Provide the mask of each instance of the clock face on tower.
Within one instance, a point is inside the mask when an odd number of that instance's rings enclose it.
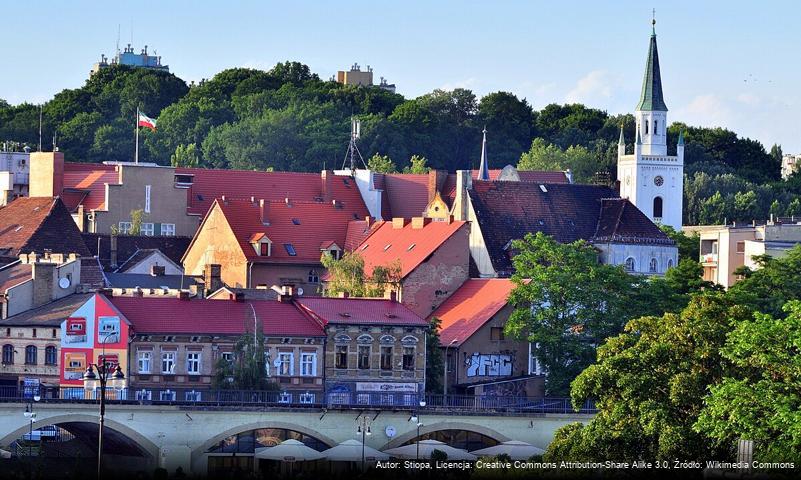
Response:
[[[656,176],[654,179],[654,184],[657,186],[662,186],[664,182],[663,177],[661,176]]]

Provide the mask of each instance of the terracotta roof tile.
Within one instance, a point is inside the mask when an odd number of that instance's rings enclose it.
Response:
[[[24,264],[18,261],[0,268],[0,294],[5,293],[8,289],[20,284],[32,278],[32,268],[30,264]]]
[[[63,186],[65,190],[72,190],[66,195],[70,211],[74,211],[81,201],[76,203],[78,195],[84,195],[82,202],[85,210],[105,210],[105,184],[119,184],[119,176],[114,165],[96,164],[65,162],[64,169]]]
[[[402,228],[394,228],[393,222],[389,221],[376,222],[376,226],[369,235],[355,251],[363,258],[366,273],[371,274],[376,266],[385,266],[397,260],[401,263],[403,278],[410,273],[422,263],[447,240],[467,223],[462,221],[444,222],[437,222],[426,219],[423,228],[413,228],[410,221]]]
[[[525,171],[517,170],[521,182],[532,183],[547,183],[551,184],[556,183],[567,184],[569,182],[564,172],[560,171]],[[449,174],[442,188],[441,195],[448,205],[452,205],[456,194],[456,174]],[[497,180],[503,169],[490,169],[489,172],[491,181]],[[478,179],[478,170],[471,170],[471,175],[474,181]]]
[[[180,300],[176,298],[152,297],[115,297],[110,298],[112,304],[131,322],[133,330],[139,334],[177,334],[181,333],[202,334],[227,334],[238,335],[248,331],[252,332],[254,310],[265,335],[272,336],[324,336],[323,327],[291,304],[267,300],[250,300],[241,302],[201,299]]]
[[[91,294],[72,294],[41,306],[21,313],[0,321],[0,325],[5,326],[46,326],[58,327],[62,322],[68,318],[93,295]]]
[[[440,345],[445,346],[455,341],[454,345],[459,345],[470,337],[507,304],[507,299],[514,286],[510,279],[469,279],[430,315],[430,319],[435,317],[441,319],[440,334]]]
[[[46,250],[62,254],[76,253],[85,257],[89,252],[81,239],[77,226],[64,205],[58,197],[20,197],[7,205],[0,208],[0,256],[7,257],[15,257],[22,253],[36,252],[42,253]]]
[[[389,219],[395,217],[411,218],[421,216],[428,203],[428,174],[384,174],[375,176],[382,177],[383,189],[381,214],[384,219]]]
[[[351,252],[355,250],[364,240],[370,234],[371,228],[375,228],[376,224],[375,222],[369,222],[365,220],[354,220],[349,222],[346,235],[345,243],[343,247],[345,251]]]
[[[326,324],[371,324],[428,326],[428,322],[414,313],[402,304],[390,300],[378,299],[306,297],[296,298],[296,303],[313,316]]]

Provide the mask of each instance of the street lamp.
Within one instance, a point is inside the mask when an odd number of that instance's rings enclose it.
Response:
[[[412,414],[409,420],[416,423],[417,436],[416,437],[416,459],[419,463],[420,457],[420,445],[419,447],[420,439],[420,427],[424,425],[422,423],[420,420],[420,415],[419,411]],[[426,406],[425,400],[421,400],[418,405],[422,408]]]
[[[365,415],[360,415],[357,426],[357,433],[360,433],[362,436],[362,455],[361,466],[363,473],[365,470],[365,446],[366,436],[371,435],[371,425],[372,421]]]
[[[454,345],[459,340],[454,339],[445,347],[444,370],[443,393],[443,399],[444,405],[447,405],[448,375],[448,368],[449,364],[448,355],[448,348]],[[458,351],[457,354],[458,357]]]
[[[38,392],[32,396],[33,402],[29,400],[24,413],[24,416],[29,419],[29,434],[28,443],[29,447],[28,449],[29,477],[32,477],[32,441],[33,437],[32,432],[32,427],[36,419],[36,414],[33,407],[34,403],[40,401],[41,398]]]
[[[117,389],[122,389],[125,384],[125,377],[119,364],[114,362],[106,362],[105,355],[105,351],[103,350],[101,365],[90,363],[87,367],[86,371],[83,377],[85,389],[95,391],[99,386],[100,392],[99,421],[98,444],[97,473],[98,480],[101,480],[103,444],[103,430],[105,410],[105,394],[107,386]],[[111,331],[105,338],[116,333]],[[97,374],[93,370],[97,369]]]

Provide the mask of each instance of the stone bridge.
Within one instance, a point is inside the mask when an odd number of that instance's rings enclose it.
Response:
[[[416,439],[419,431],[420,436],[441,431],[474,432],[496,441],[521,440],[542,448],[546,448],[558,428],[572,422],[587,422],[593,415],[564,413],[469,414],[422,409],[416,423],[411,417],[412,411],[374,408],[333,410],[321,408],[293,408],[247,409],[247,407],[216,409],[168,405],[107,404],[104,432],[104,463],[108,465],[113,463],[135,465],[137,469],[148,470],[161,466],[171,472],[180,466],[186,472],[203,475],[209,470],[209,457],[233,455],[208,451],[231,436],[258,429],[284,429],[311,437],[331,447],[348,439],[361,439],[361,434],[357,433],[357,423],[360,415],[369,416],[372,434],[366,437],[366,445],[381,450],[396,447]],[[40,403],[34,405],[36,418],[33,429],[56,424],[96,448],[98,406],[94,403]],[[0,403],[0,448],[8,448],[31,428],[25,413],[26,403]],[[240,458],[249,454],[236,453]]]

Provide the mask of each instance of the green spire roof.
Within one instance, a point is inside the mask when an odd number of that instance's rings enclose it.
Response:
[[[642,88],[641,97],[636,109],[640,111],[667,111],[668,109],[665,104],[663,98],[656,35],[654,30],[651,36],[645,74]]]
[[[684,139],[684,133],[683,128],[680,132],[678,139],[677,145],[682,146],[685,144]]]

